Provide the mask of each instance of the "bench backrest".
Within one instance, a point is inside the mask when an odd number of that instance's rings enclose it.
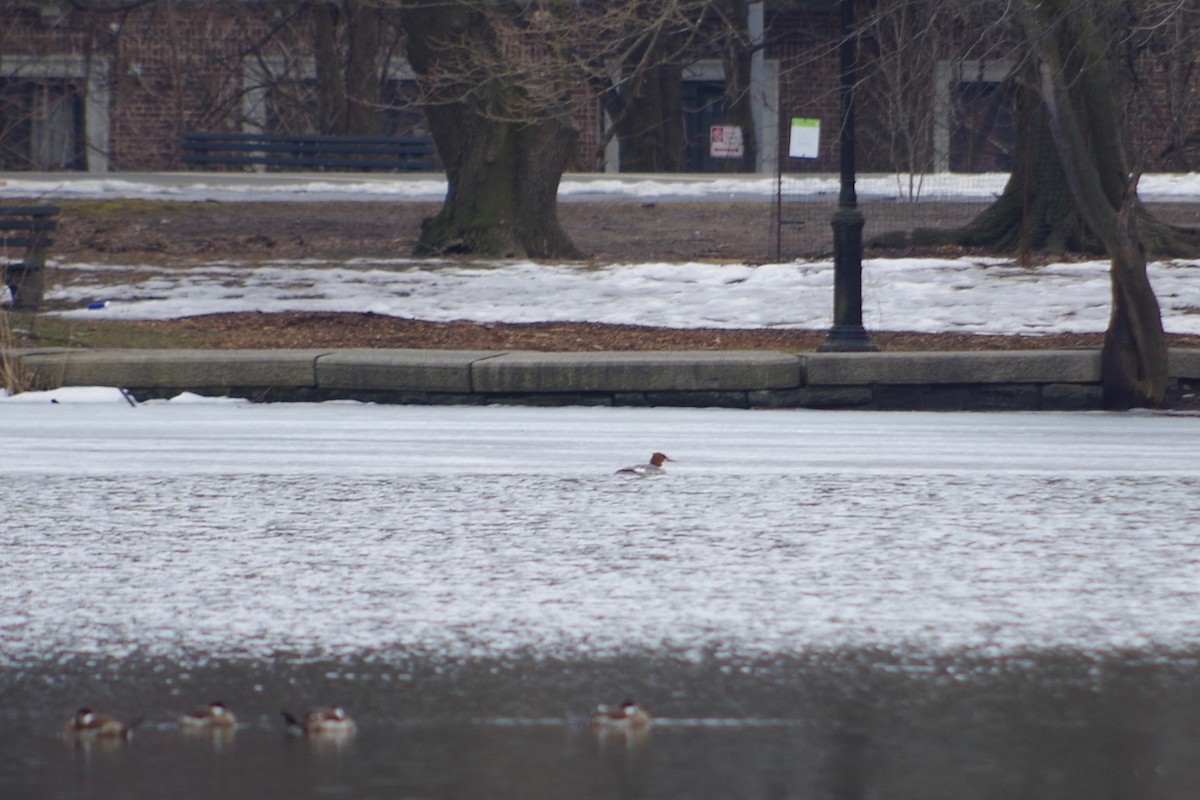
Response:
[[[284,169],[340,169],[363,170],[375,169],[412,171],[436,169],[436,149],[431,137],[340,136],[308,134],[267,134],[236,132],[190,132],[185,134],[182,145],[184,162],[190,164],[262,165]]]
[[[60,212],[57,206],[0,206],[0,246],[9,247],[42,248],[54,243],[49,234],[57,228],[57,218]]]

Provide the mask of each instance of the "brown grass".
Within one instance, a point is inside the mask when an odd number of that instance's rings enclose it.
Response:
[[[14,395],[30,389],[34,384],[35,376],[32,371],[22,366],[15,351],[15,339],[11,319],[11,312],[5,311],[0,313],[0,386],[9,395]]]

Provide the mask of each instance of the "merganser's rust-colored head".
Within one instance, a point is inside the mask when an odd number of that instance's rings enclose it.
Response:
[[[662,452],[656,452],[652,454],[649,463],[627,467],[617,470],[618,473],[629,473],[641,475],[656,473],[662,471],[663,462],[674,461]]]

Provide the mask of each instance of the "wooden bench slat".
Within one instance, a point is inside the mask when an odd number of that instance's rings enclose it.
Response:
[[[60,209],[55,206],[4,206],[0,205],[0,216],[35,216],[39,217],[59,215]]]
[[[44,267],[47,248],[55,242],[49,234],[57,229],[59,210],[56,206],[39,205],[35,206],[0,206],[0,231],[12,231],[17,233],[0,235],[0,249],[23,248],[24,253],[21,261],[0,265],[0,276],[10,289],[13,307],[36,309],[40,306],[44,292]]]
[[[377,136],[353,135],[263,133],[243,132],[215,132],[193,131],[184,133],[184,140],[201,142],[220,141],[244,142],[249,141],[277,142],[290,141],[301,141],[315,143],[402,143],[433,145],[433,138],[428,136]]]
[[[330,135],[200,132],[189,132],[184,135],[182,161],[188,164],[258,165],[285,168],[314,168],[363,170],[372,169],[407,170],[433,170],[436,163],[436,149],[431,137],[343,136]]]
[[[344,144],[332,145],[317,145],[306,143],[261,143],[249,144],[215,142],[206,144],[197,152],[212,153],[234,152],[238,153],[255,152],[269,153],[342,154],[396,155],[426,157],[431,156],[431,151],[423,146],[407,145],[396,146],[388,145],[367,145],[361,146]]]
[[[428,170],[433,169],[433,162],[419,161],[383,161],[316,158],[297,158],[293,159],[274,157],[234,156],[208,157],[185,157],[183,162],[193,164],[216,164],[245,165],[325,167],[332,168]]]
[[[57,222],[54,220],[37,218],[31,219],[8,219],[0,215],[0,230],[17,230],[40,231],[54,230],[57,226]]]

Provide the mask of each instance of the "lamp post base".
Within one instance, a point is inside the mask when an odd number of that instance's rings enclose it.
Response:
[[[816,348],[818,352],[874,352],[879,350],[878,346],[872,343],[866,330],[860,325],[834,325],[829,330],[826,341]]]

